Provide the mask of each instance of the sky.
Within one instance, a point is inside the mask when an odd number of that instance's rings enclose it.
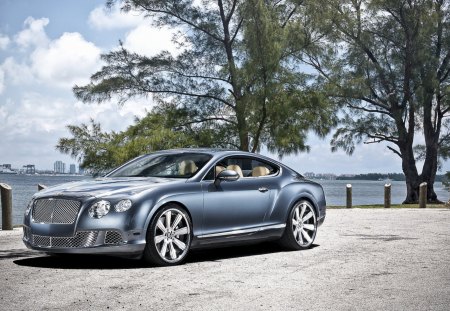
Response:
[[[18,169],[27,164],[34,164],[37,169],[53,169],[54,161],[61,160],[68,165],[77,161],[55,150],[59,137],[71,137],[66,126],[87,123],[91,118],[101,123],[103,129],[119,131],[132,124],[135,116],[143,116],[152,106],[152,98],[131,100],[121,107],[115,101],[99,104],[84,104],[75,98],[72,91],[73,85],[83,85],[89,82],[89,77],[102,67],[100,55],[118,47],[120,39],[128,50],[151,56],[164,49],[176,54],[172,41],[170,29],[156,29],[140,14],[133,12],[126,14],[117,9],[105,10],[105,0],[18,0],[1,0],[0,5],[0,164],[7,163]],[[312,134],[308,138],[311,152],[284,157],[281,161],[302,173],[309,172],[343,174],[402,172],[400,158],[387,149],[385,144],[360,144],[351,157],[341,151],[332,153],[330,146],[331,135],[322,140]],[[450,170],[450,163],[444,163],[443,171]],[[263,154],[279,159],[276,155],[269,154],[263,150]]]

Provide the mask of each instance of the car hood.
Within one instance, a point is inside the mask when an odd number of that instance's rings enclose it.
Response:
[[[35,194],[34,198],[53,196],[87,197],[102,197],[120,194],[132,195],[164,184],[173,183],[183,183],[187,181],[184,179],[174,179],[150,177],[121,177],[119,178],[97,178],[92,180],[88,180],[66,183],[47,188]]]

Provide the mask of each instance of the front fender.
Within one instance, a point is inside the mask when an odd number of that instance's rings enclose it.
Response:
[[[200,235],[202,230],[202,223],[203,201],[203,194],[201,189],[201,185],[196,183],[197,184],[187,184],[185,191],[176,194],[168,193],[160,194],[160,196],[155,200],[153,206],[149,210],[145,218],[144,228],[145,232],[149,226],[151,221],[156,213],[164,206],[170,203],[178,204],[186,209],[191,219],[193,230],[194,236]]]

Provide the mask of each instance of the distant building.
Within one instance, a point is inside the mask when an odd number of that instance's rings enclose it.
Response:
[[[84,175],[84,169],[80,166],[78,171],[79,175]]]
[[[330,173],[325,173],[323,174],[315,174],[315,179],[326,180],[336,180],[337,175]]]
[[[61,161],[56,161],[54,164],[54,172],[58,174],[64,174],[65,172],[65,163],[64,163]]]
[[[305,172],[304,175],[306,178],[315,178],[315,173],[311,172]]]
[[[3,174],[17,174],[17,172],[11,168],[11,164],[4,164],[0,166],[0,173]]]
[[[70,164],[70,168],[69,170],[70,174],[76,174],[76,168],[75,164]]]
[[[34,175],[36,173],[35,166],[36,165],[28,164],[26,165],[24,165],[23,168],[25,168],[25,174],[29,174]]]

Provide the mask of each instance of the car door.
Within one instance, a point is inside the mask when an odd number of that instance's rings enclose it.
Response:
[[[277,177],[273,176],[263,177],[242,176],[237,181],[222,181],[217,187],[212,180],[202,182],[202,188],[204,200],[203,219],[203,229],[202,235],[206,237],[223,236],[249,233],[262,226],[265,216],[270,210],[273,204]],[[250,159],[249,163],[253,163],[255,160]],[[248,174],[248,170],[244,170],[244,174]],[[233,163],[233,161],[229,161],[225,164]]]

